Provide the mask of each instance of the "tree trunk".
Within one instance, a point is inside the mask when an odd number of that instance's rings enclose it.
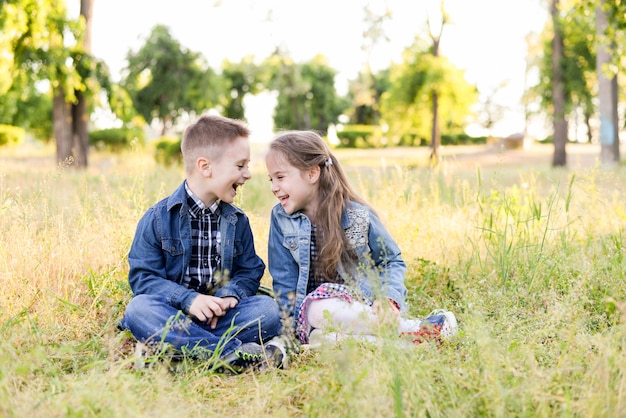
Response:
[[[600,5],[596,7],[596,33],[598,42],[596,67],[598,79],[598,93],[599,103],[600,125],[601,163],[607,166],[611,166],[619,163],[619,145],[617,139],[617,124],[615,121],[617,113],[616,102],[617,93],[613,91],[614,86],[617,82],[616,76],[609,78],[604,70],[606,64],[609,64],[611,59],[609,50],[605,40],[608,23],[607,15],[603,8],[605,1],[601,0]]]
[[[56,141],[56,147],[57,163],[65,166],[73,164],[72,145],[71,109],[70,104],[66,102],[64,89],[61,87],[54,90],[53,105],[53,128]]]
[[[592,114],[589,110],[585,109],[584,114],[584,122],[586,127],[587,133],[587,141],[590,145],[592,143],[593,137],[592,133],[593,131],[591,123]]]
[[[76,101],[72,106],[72,132],[73,152],[77,167],[85,168],[88,164],[89,138],[88,127],[88,111],[87,98],[83,91],[75,91]],[[85,30],[82,47],[84,52],[87,56],[91,54],[92,24],[93,4],[95,0],[81,0],[81,4],[80,15],[85,19]]]
[[[88,117],[87,106],[85,96],[82,91],[75,91],[77,101],[73,104],[71,109],[72,123],[72,150],[75,160],[76,167],[84,168],[89,164],[87,159],[89,142],[88,129]]]
[[[432,99],[432,115],[431,138],[431,146],[432,148],[430,158],[430,165],[434,167],[438,165],[439,159],[439,152],[441,140],[438,112],[438,94],[437,90],[434,90],[431,95]],[[439,46],[442,32],[445,21],[442,21],[441,28],[439,36],[431,36],[433,43],[433,57],[439,57]]]
[[[612,150],[613,152],[613,159],[615,163],[619,165],[620,161],[620,154],[619,127],[618,100],[618,90],[619,88],[617,74],[611,79],[611,92],[612,106],[613,134],[613,138],[614,138]]]
[[[438,109],[438,94],[435,90],[432,94],[432,118],[431,141],[431,145],[432,147],[430,159],[430,164],[435,167],[439,161],[439,151],[441,139],[439,124]]]
[[[551,8],[551,12],[554,30],[554,36],[552,42],[552,66],[553,80],[552,84],[553,94],[553,105],[554,109],[553,120],[553,127],[554,131],[553,135],[554,151],[552,164],[554,167],[561,166],[566,166],[566,149],[568,129],[568,125],[565,115],[566,93],[561,64],[564,52],[562,34],[558,9],[558,0],[552,0]]]

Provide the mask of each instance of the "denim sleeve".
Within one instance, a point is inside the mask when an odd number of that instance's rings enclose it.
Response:
[[[166,255],[162,247],[162,235],[156,218],[154,209],[150,209],[142,218],[138,224],[128,257],[129,267],[129,283],[134,295],[142,294],[161,295],[175,308],[187,313],[192,302],[198,293],[179,284],[168,278],[168,269],[166,265]]]
[[[284,239],[283,233],[274,215],[272,215],[270,223],[268,246],[268,262],[270,274],[272,278],[272,285],[273,291],[277,299],[281,312],[289,317],[295,317],[296,313],[296,291],[299,274],[299,268],[289,249],[283,245]]]
[[[372,259],[377,269],[380,273],[381,284],[385,290],[388,298],[393,300],[398,303],[402,311],[406,310],[405,300],[407,292],[404,282],[406,270],[406,264],[402,258],[401,251],[393,238],[377,216],[373,213],[370,213],[370,224],[368,236]]]
[[[236,225],[233,260],[233,264],[229,275],[229,279],[228,283],[215,292],[215,296],[220,297],[226,297],[230,296],[235,297],[239,300],[256,294],[260,285],[260,282],[265,270],[265,265],[261,258],[257,255],[254,244],[254,239],[248,218],[244,215],[240,215]]]

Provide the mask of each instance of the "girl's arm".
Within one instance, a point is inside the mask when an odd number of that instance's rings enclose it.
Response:
[[[272,278],[272,288],[282,314],[286,316],[295,318],[296,292],[299,275],[299,268],[291,253],[290,249],[284,246],[285,238],[284,234],[280,226],[274,209],[271,216],[268,243],[268,266],[270,274]]]
[[[401,251],[393,238],[377,216],[373,213],[370,213],[370,222],[368,234],[369,245],[371,250],[371,257],[380,275],[381,285],[386,293],[387,298],[397,303],[401,310],[405,310],[405,300],[407,292],[404,282],[406,270],[406,264],[402,258]]]

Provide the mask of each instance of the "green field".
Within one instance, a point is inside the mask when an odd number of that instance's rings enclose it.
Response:
[[[287,370],[271,370],[232,376],[212,373],[206,364],[183,363],[173,372],[165,359],[140,370],[116,326],[131,295],[127,280],[126,257],[137,221],[149,206],[169,193],[183,180],[182,168],[157,166],[148,153],[92,154],[89,169],[83,172],[56,166],[52,147],[30,147],[0,151],[0,354],[0,417],[204,417],[217,415],[231,417],[540,417],[567,416],[611,417],[626,416],[626,290],[625,275],[626,175],[622,169],[601,169],[588,162],[569,169],[550,169],[549,152],[533,159],[530,151],[518,162],[514,153],[492,152],[488,161],[480,149],[466,150],[463,155],[447,150],[438,170],[427,170],[428,149],[336,151],[359,192],[376,208],[403,251],[408,267],[406,280],[411,316],[424,316],[433,308],[445,308],[456,312],[461,332],[442,345],[426,344],[404,347],[387,338],[368,345],[347,342],[338,347],[300,353]],[[264,169],[262,147],[255,145],[252,178],[237,201],[251,219],[258,252],[267,261],[268,212],[274,203]]]

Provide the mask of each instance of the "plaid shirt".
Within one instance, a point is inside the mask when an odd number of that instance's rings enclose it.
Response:
[[[191,221],[192,249],[190,262],[182,284],[203,294],[213,294],[218,284],[218,273],[221,268],[221,262],[220,249],[221,239],[219,227],[220,213],[219,200],[214,202],[208,209],[201,200],[197,198],[185,184]]]
[[[338,274],[333,280],[326,279],[319,270],[318,263],[317,241],[316,236],[317,230],[315,225],[311,224],[310,253],[311,263],[311,267],[309,270],[309,275],[307,285],[307,294],[309,294],[319,287],[322,283],[336,283],[341,284],[344,282]]]

